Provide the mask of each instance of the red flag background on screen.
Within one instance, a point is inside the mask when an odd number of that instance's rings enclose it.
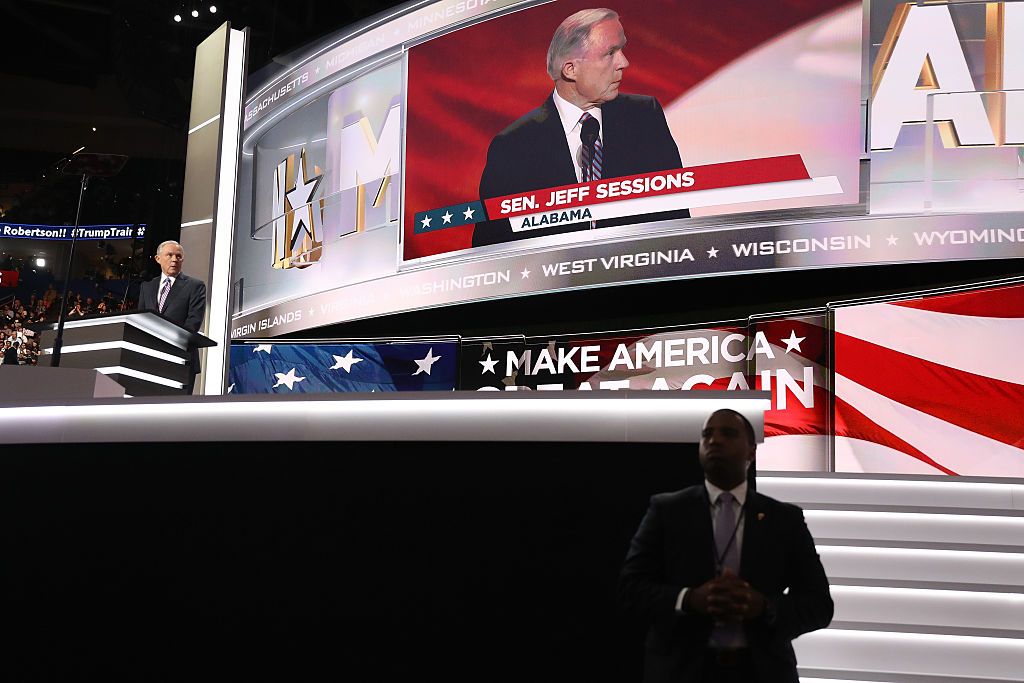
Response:
[[[1024,285],[1014,285],[886,303],[876,303],[837,308],[835,314],[835,454],[837,471],[940,474],[1024,477],[1024,363],[1020,350],[1024,332]]]
[[[773,353],[757,353],[753,358],[755,382],[752,388],[772,391],[772,408],[765,413],[764,443],[758,447],[757,464],[759,470],[826,471],[828,447],[827,416],[829,408],[829,398],[827,389],[828,337],[827,319],[824,311],[810,315],[798,315],[752,321],[748,332],[755,341],[760,338],[770,343]]]

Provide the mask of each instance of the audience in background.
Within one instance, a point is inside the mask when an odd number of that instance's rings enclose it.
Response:
[[[0,348],[4,353],[5,362],[12,363],[16,356],[18,364],[37,365],[39,356],[38,334],[31,327],[56,323],[59,316],[59,293],[52,284],[42,295],[32,292],[26,300],[13,297],[0,301]],[[66,302],[66,320],[75,320],[90,314],[103,314],[135,310],[136,302],[130,298],[123,303],[107,291],[99,300],[76,292],[69,292]],[[7,349],[15,349],[10,354]]]

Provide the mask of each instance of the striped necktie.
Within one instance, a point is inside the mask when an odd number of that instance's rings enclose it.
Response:
[[[600,135],[600,122],[585,111],[580,118],[581,130],[581,169],[582,183],[602,178],[603,152],[603,146]]]
[[[171,285],[171,278],[165,279],[158,298],[158,310],[161,314],[164,309],[166,301]]]

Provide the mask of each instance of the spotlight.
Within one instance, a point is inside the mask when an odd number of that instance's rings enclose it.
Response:
[[[194,9],[192,10],[191,11],[191,15],[193,18],[197,18],[199,17],[199,13],[198,10]]]
[[[182,18],[180,14],[174,14],[173,19],[176,23],[180,23],[182,20]]]
[[[217,12],[217,8],[216,5],[210,5],[209,9],[210,13],[215,13]]]
[[[46,266],[46,262],[44,258],[36,258],[35,263],[38,268],[42,268]]]
[[[91,128],[92,132],[97,132],[97,128],[94,126]]]

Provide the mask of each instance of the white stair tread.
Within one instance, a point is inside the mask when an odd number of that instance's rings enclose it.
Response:
[[[995,629],[1017,631],[1024,637],[1024,595],[967,591],[833,585],[831,590],[835,605],[834,621],[873,624],[917,625],[948,628]]]
[[[973,584],[991,584],[999,586],[1024,586],[1024,554],[968,551],[818,545],[817,549],[828,577],[859,579],[878,579],[884,581],[912,581]]]
[[[962,544],[1000,545],[1018,547],[1024,552],[1024,517],[1003,517],[999,516],[827,510],[805,510],[805,518],[812,533],[818,539],[847,539]]]
[[[824,474],[820,477],[790,477],[758,474],[756,490],[769,496],[799,505],[838,504],[1009,510],[1024,510],[1024,484],[967,482],[952,480],[920,480],[846,479]]]
[[[793,642],[800,665],[805,668],[941,676],[985,677],[1008,680],[1020,680],[1024,667],[1024,640],[1020,639],[827,629],[803,635]]]

